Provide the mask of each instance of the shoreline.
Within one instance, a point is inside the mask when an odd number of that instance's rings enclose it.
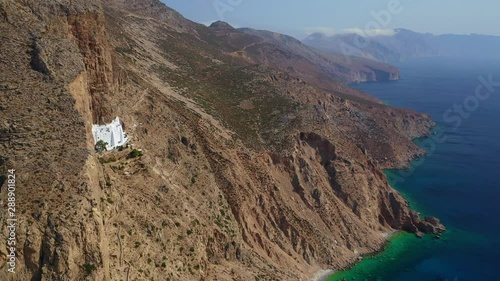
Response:
[[[385,253],[387,254],[387,247],[398,238],[404,236],[405,234],[414,235],[416,234],[407,232],[402,230],[398,230],[394,229],[394,230],[385,234],[386,241],[381,245],[380,249],[373,252],[365,255],[361,261],[357,260],[342,269],[336,270],[326,270],[326,269],[318,271],[314,277],[313,277],[312,281],[326,281],[331,278],[338,274],[342,274],[354,269],[357,266],[363,263],[364,258],[374,258]],[[411,167],[414,162],[421,158],[426,156],[427,154],[425,151],[423,155],[416,155],[406,163],[407,168]],[[413,139],[412,141],[429,138],[431,136],[433,129],[436,127],[436,123],[433,127],[429,128],[428,132],[424,135]],[[400,194],[405,200],[408,200],[407,197],[398,190],[389,181],[389,186],[396,192]],[[393,172],[397,170],[404,170],[402,169],[383,169],[382,171],[387,178],[387,173]],[[411,211],[415,208],[410,207]]]
[[[393,231],[386,233],[385,238],[386,240],[379,249],[373,252],[366,254],[361,261],[357,260],[348,265],[344,268],[337,270],[331,270],[323,269],[318,271],[313,278],[312,281],[325,281],[337,275],[341,275],[356,268],[358,266],[363,263],[364,259],[367,258],[372,259],[385,254],[388,254],[388,247],[390,248],[392,243],[393,243],[400,238],[405,236],[406,234],[410,235],[414,235],[416,234],[394,229]],[[427,156],[427,151],[417,144],[417,146],[423,150],[422,154],[415,153],[407,162],[404,167],[384,169],[380,169],[387,179],[387,172],[393,172],[397,170],[402,170],[410,168],[412,164],[422,158]],[[412,139],[414,143],[419,140],[428,138],[432,136],[434,130],[438,125],[435,121],[431,119],[434,124],[423,134]],[[395,80],[385,81],[367,81],[352,83],[349,84],[350,87],[357,84],[366,83],[393,82],[400,80],[399,78]],[[388,181],[389,187],[399,194],[408,202],[407,196],[405,196],[393,185]],[[381,103],[390,107],[393,107],[382,100]],[[409,210],[414,210],[411,206]]]
[[[382,269],[379,267],[387,262],[392,262],[395,258],[403,256],[411,246],[413,244],[417,241],[421,241],[423,239],[417,237],[411,233],[400,231],[394,235],[377,251],[366,255],[361,261],[354,263],[348,267],[334,272],[330,275],[326,276],[322,281],[333,279],[334,280],[343,280],[342,277],[350,281],[353,277],[357,280],[362,277],[366,278],[368,273],[372,278],[377,275],[373,273],[376,268],[377,271]],[[433,241],[430,236],[426,236],[423,240]]]
[[[336,271],[334,270],[322,269],[317,272],[311,281],[325,281],[330,277],[336,273]]]
[[[332,277],[336,274],[344,272],[353,269],[357,265],[363,261],[355,260],[344,268],[338,270],[326,269],[322,269],[316,272],[315,276],[310,281],[327,281],[331,277]],[[364,257],[372,257],[377,255],[383,252],[392,239],[400,234],[406,233],[407,232],[394,230],[390,232],[384,233],[386,240],[377,251],[372,252],[360,257],[366,258]]]
[[[326,281],[338,275],[343,276],[346,274],[350,274],[349,271],[355,270],[351,273],[356,274],[356,270],[356,268],[369,260],[380,258],[384,258],[385,255],[390,255],[394,248],[399,248],[395,243],[400,239],[408,239],[408,237],[415,238],[422,240],[422,237],[418,237],[413,233],[408,232],[401,230],[395,230],[385,234],[386,240],[379,249],[371,253],[367,254],[363,256],[363,260],[359,261],[355,261],[351,264],[342,269],[336,270],[338,271],[331,270],[329,274],[325,276],[326,272],[323,272],[323,276],[319,274],[322,272],[318,272],[313,281]],[[408,197],[403,194],[392,185],[389,183],[392,189],[400,194],[406,201]],[[386,169],[382,171],[387,177],[387,172],[397,171],[401,169]],[[424,156],[417,157],[408,162],[408,166],[410,166],[421,157],[425,157]],[[426,234],[425,237],[430,237],[430,235]],[[425,138],[429,136],[424,136],[419,138]],[[412,206],[410,209],[415,210]]]

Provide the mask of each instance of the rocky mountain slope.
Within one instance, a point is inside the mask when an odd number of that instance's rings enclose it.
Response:
[[[240,28],[239,31],[260,37],[266,42],[272,43],[301,56],[312,62],[315,66],[320,66],[323,71],[331,75],[335,78],[346,83],[373,81],[382,81],[395,80],[399,79],[400,74],[398,68],[391,65],[378,62],[374,60],[351,56],[345,56],[340,54],[329,54],[305,45],[295,38],[281,34],[263,30],[256,30],[248,28]]]
[[[395,29],[393,35],[383,35],[366,37],[358,34],[340,34],[329,36],[320,33],[312,34],[303,41],[306,45],[314,47],[329,53],[342,54],[349,56],[355,56],[387,63],[397,63],[413,59],[433,57],[437,57],[452,58],[456,57],[467,58],[496,59],[500,58],[500,37],[474,34],[468,35],[453,35],[449,34],[441,35],[436,35],[420,33],[405,29]]]
[[[443,227],[433,218],[420,219],[397,192],[391,189],[381,168],[402,168],[413,158],[424,153],[410,140],[426,135],[433,123],[428,116],[407,110],[390,108],[328,76],[316,76],[321,71],[301,56],[272,43],[255,49],[249,45],[259,38],[221,26],[207,27],[191,22],[156,0],[8,0],[0,2],[0,169],[3,176],[9,169],[16,169],[17,259],[15,273],[7,273],[7,229],[3,228],[0,243],[0,280],[308,280],[321,268],[339,269],[352,263],[360,256],[380,249],[391,232],[402,229],[413,232],[437,232]],[[94,152],[91,124],[108,122],[118,115],[131,139],[131,147],[99,154]],[[7,207],[6,181],[1,177],[2,206]],[[0,212],[2,224],[6,226],[7,212]],[[133,154],[131,148],[141,149],[142,155]]]

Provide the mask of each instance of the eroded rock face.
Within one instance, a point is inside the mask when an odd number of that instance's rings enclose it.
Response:
[[[252,49],[255,38],[235,30],[230,43],[216,30],[190,22],[158,1],[13,1],[0,2],[0,35],[5,37],[0,54],[1,91],[0,170],[16,168],[19,186],[17,192],[19,212],[17,278],[21,280],[176,280],[252,280],[256,277],[283,280],[307,280],[318,268],[340,268],[351,264],[361,255],[380,249],[389,233],[398,230],[432,233],[444,230],[437,219],[428,217],[421,219],[389,185],[381,169],[403,167],[422,152],[410,140],[425,135],[433,124],[429,117],[415,112],[389,108],[333,79],[320,82],[311,77],[311,66],[290,70],[288,64],[269,66],[258,64],[266,55],[257,53],[263,50],[288,57],[294,65],[304,62],[299,55],[267,44],[264,49]],[[109,121],[118,115],[123,119],[134,147],[142,149],[144,156],[129,158],[130,148],[99,155],[93,153],[90,126],[97,121]],[[5,268],[5,239],[0,239],[0,261]],[[6,270],[0,272],[0,279],[7,280]],[[240,107],[243,101],[253,106]]]

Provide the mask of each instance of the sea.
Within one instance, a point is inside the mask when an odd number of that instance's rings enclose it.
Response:
[[[353,87],[376,96],[390,106],[406,108],[429,114],[437,124],[430,138],[419,139],[414,141],[427,151],[427,156],[415,161],[409,169],[404,171],[386,171],[389,181],[393,187],[406,197],[412,207],[424,215],[437,216],[448,229],[440,239],[430,235],[419,239],[414,234],[400,233],[392,237],[382,252],[366,257],[351,269],[334,274],[327,281],[348,280],[424,281],[500,281],[500,61],[463,59],[437,59],[433,58],[406,62],[399,65],[402,77],[399,81],[364,83],[358,84]]]

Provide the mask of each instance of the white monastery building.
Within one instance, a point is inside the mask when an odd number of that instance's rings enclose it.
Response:
[[[123,145],[128,141],[128,139],[124,132],[120,121],[117,116],[110,124],[98,125],[94,124],[92,127],[92,131],[94,139],[94,145],[101,140],[107,143],[106,149],[111,150]]]

